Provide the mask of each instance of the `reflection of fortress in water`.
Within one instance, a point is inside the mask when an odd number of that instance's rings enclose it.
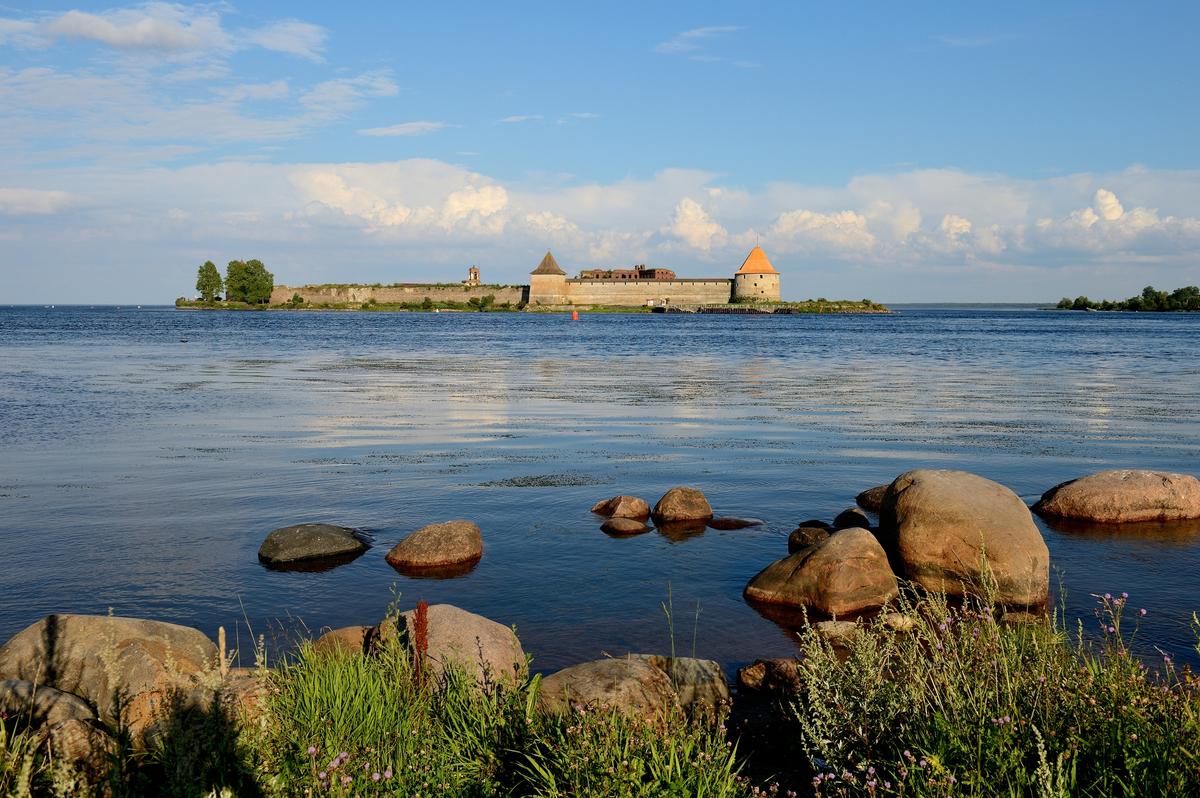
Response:
[[[780,277],[761,248],[756,245],[732,278],[678,278],[672,270],[639,266],[629,269],[597,270],[582,271],[577,278],[568,278],[549,251],[531,274],[528,299],[529,304],[550,305],[594,305],[623,306],[699,304],[721,304],[746,301],[780,302],[781,298]]]

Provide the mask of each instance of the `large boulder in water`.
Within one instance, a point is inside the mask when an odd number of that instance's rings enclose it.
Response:
[[[471,565],[479,561],[484,553],[481,533],[478,525],[466,520],[454,520],[426,526],[412,533],[390,550],[386,556],[387,562],[400,571],[414,571]]]
[[[818,525],[812,522],[807,522],[798,527],[789,534],[788,541],[788,548],[789,554],[794,554],[801,550],[820,542],[829,537],[833,530],[825,524]]]
[[[837,531],[824,539],[768,566],[750,581],[744,592],[745,598],[756,602],[807,608],[829,616],[837,616],[879,608],[898,594],[898,585],[885,552],[874,536],[865,529],[856,528]]]
[[[834,518],[833,525],[834,529],[865,528],[870,529],[870,520],[863,511],[855,507],[856,508],[848,508],[842,511]]]
[[[199,630],[164,622],[111,616],[49,615],[16,634],[0,648],[0,678],[25,680],[74,694],[88,701],[104,721],[115,725],[119,711],[137,741],[174,692],[192,690],[219,667],[218,648]]]
[[[903,576],[930,591],[951,595],[978,594],[986,584],[985,572],[990,571],[1001,603],[1010,606],[1039,606],[1048,600],[1050,553],[1027,507],[1009,488],[969,472],[921,469],[902,474],[889,486],[881,512],[880,535]]]
[[[449,604],[428,605],[426,614],[427,640],[425,663],[438,677],[450,666],[461,670],[484,688],[503,681],[512,684],[523,678],[527,665],[525,653],[514,631],[509,627]],[[403,640],[413,650],[417,642],[416,610],[401,613]],[[371,640],[382,641],[396,637],[397,625],[394,619],[387,619],[370,634]]]
[[[1097,473],[1063,483],[1048,490],[1034,506],[1034,511],[1043,516],[1101,523],[1126,523],[1156,521],[1173,521],[1200,518],[1200,480],[1190,475],[1140,470],[1111,470]]]
[[[869,512],[879,514],[882,507],[883,499],[889,486],[886,484],[873,487],[859,493],[856,497],[856,503],[861,507]]]
[[[678,698],[669,678],[664,671],[645,660],[634,658],[619,658],[587,662],[566,668],[542,679],[538,699],[539,707],[546,712],[561,714],[580,708],[606,713],[616,711],[635,719],[651,722],[660,721],[678,708]]]
[[[650,509],[647,503],[641,498],[623,495],[619,495],[597,503],[591,509],[592,513],[612,518],[625,518],[643,521],[650,517]]]
[[[321,523],[307,523],[277,529],[271,532],[261,545],[258,554],[260,560],[269,565],[284,565],[306,561],[328,559],[349,558],[363,553],[369,546],[354,529]]]
[[[713,517],[711,506],[701,491],[686,487],[674,487],[667,491],[655,505],[652,514],[656,523],[664,523],[707,520]]]

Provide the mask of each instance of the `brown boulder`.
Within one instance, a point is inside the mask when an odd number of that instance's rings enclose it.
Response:
[[[761,691],[795,693],[800,689],[800,661],[795,659],[776,658],[776,659],[759,660],[738,670],[738,680],[739,688],[750,691]]]
[[[656,522],[672,522],[707,520],[713,517],[711,506],[702,492],[693,488],[683,487],[676,487],[667,491],[656,504],[652,512],[652,516]]]
[[[730,690],[723,670],[717,661],[694,658],[639,654],[630,654],[630,658],[643,660],[664,672],[670,680],[682,708],[690,712],[705,706],[713,709],[730,703]]]
[[[625,518],[645,521],[650,515],[650,509],[647,503],[641,498],[631,496],[621,495],[597,503],[591,509],[592,513],[612,518]]]
[[[641,521],[630,518],[617,517],[606,520],[601,526],[601,530],[610,535],[615,536],[623,536],[640,534],[649,531],[649,527]]]
[[[848,508],[839,513],[834,519],[833,526],[836,529],[862,528],[866,529],[870,529],[870,521],[866,514],[857,508]]]
[[[321,635],[313,644],[313,653],[328,654],[336,652],[365,653],[368,648],[370,638],[374,627],[366,626],[350,626],[328,631]]]
[[[479,526],[467,520],[454,520],[447,522],[429,525],[411,534],[391,549],[386,556],[387,562],[401,571],[443,568],[449,566],[472,564],[480,560],[484,551]]]
[[[1174,521],[1200,518],[1200,480],[1190,475],[1140,470],[1110,470],[1062,483],[1047,491],[1032,508],[1040,515],[1099,523],[1127,523],[1153,521]]]
[[[77,695],[90,703],[105,722],[116,724],[118,709],[137,741],[148,724],[155,718],[169,693],[193,688],[217,669],[219,657],[216,645],[196,629],[163,622],[110,616],[49,615],[23,630],[0,647],[0,676],[31,681]]]
[[[37,685],[32,682],[18,679],[0,680],[0,715],[22,722],[28,722],[30,728],[70,720],[94,721],[97,715],[84,700],[75,695],[61,691],[47,685]]]
[[[835,532],[827,538],[770,565],[752,579],[744,591],[745,598],[752,601],[808,608],[829,616],[838,616],[883,606],[899,592],[896,579],[889,566],[886,553],[872,534],[865,529],[848,529]]]
[[[66,719],[47,726],[44,732],[46,745],[52,758],[68,768],[79,781],[68,786],[73,794],[76,790],[82,793],[89,794],[108,779],[118,752],[117,740],[93,722],[81,719]],[[99,790],[96,794],[109,794]]]
[[[879,514],[881,510],[884,496],[889,486],[886,484],[873,487],[863,491],[856,496],[856,503],[861,507],[869,512]]]
[[[488,687],[502,681],[512,683],[522,679],[528,663],[520,642],[511,628],[448,604],[429,605],[427,612],[427,648],[424,661],[436,676],[440,676],[449,665],[459,668],[468,676],[473,676],[480,686]],[[410,649],[415,645],[415,609],[400,614],[405,624],[404,640]],[[387,619],[372,631],[376,640],[394,639],[396,631],[395,619]]]
[[[1043,604],[1048,598],[1049,555],[1047,547],[1025,504],[1010,490],[990,480],[967,472],[944,470],[914,470],[901,475],[889,487],[881,514],[880,536],[893,555],[904,576],[930,591],[956,596],[977,592],[985,585],[985,569],[995,581],[999,600],[1004,605],[1035,606]]]
[[[679,707],[677,695],[666,673],[645,660],[630,658],[619,658],[587,662],[566,668],[541,680],[538,704],[543,711],[555,714],[564,714],[573,709],[582,708],[604,712],[617,711],[629,717],[650,722],[660,721]]]
[[[751,518],[747,519],[732,517],[725,517],[721,518],[713,518],[706,525],[715,530],[728,531],[736,530],[763,525],[765,523],[761,519]]]
[[[791,532],[788,538],[788,549],[790,555],[799,551],[822,541],[830,536],[831,531],[827,526],[801,526]]]

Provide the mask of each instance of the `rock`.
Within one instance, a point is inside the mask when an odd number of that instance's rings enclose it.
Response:
[[[230,717],[252,725],[263,716],[268,687],[267,672],[252,668],[232,668],[220,688],[219,694],[222,705],[228,710]]]
[[[354,557],[367,550],[368,544],[352,529],[326,524],[301,524],[273,530],[261,544],[258,554],[260,561],[270,565],[279,565],[310,560]]]
[[[58,721],[47,727],[45,736],[46,744],[52,757],[58,762],[65,765],[83,778],[85,784],[94,787],[102,784],[107,778],[112,769],[112,764],[118,752],[117,742],[112,736],[93,722],[77,718]],[[90,791],[80,790],[90,795]],[[83,785],[70,785],[75,788]]]
[[[168,695],[178,690],[189,690],[216,671],[219,659],[217,647],[198,630],[165,622],[108,616],[49,615],[23,630],[0,647],[0,677],[31,681],[77,695],[90,703],[105,722],[116,725],[118,704],[135,741],[158,713]]]
[[[387,562],[400,571],[439,568],[477,563],[481,558],[483,551],[482,537],[478,525],[466,520],[454,520],[447,522],[425,526],[408,536],[390,550],[386,556]]]
[[[29,727],[34,728],[67,720],[81,720],[90,722],[96,720],[96,714],[84,700],[75,695],[61,691],[47,685],[36,685],[30,681],[15,679],[0,680],[0,714],[10,719],[28,723]]]
[[[1044,516],[1102,523],[1127,523],[1153,521],[1174,521],[1200,518],[1200,480],[1190,475],[1140,470],[1111,470],[1097,473],[1063,483],[1048,490],[1034,506],[1034,511]]]
[[[631,518],[617,517],[606,520],[601,526],[601,530],[610,535],[615,536],[623,536],[640,534],[649,531],[649,527],[640,521]]]
[[[853,528],[857,528],[870,529],[870,521],[866,514],[857,508],[848,508],[839,513],[835,518],[833,522],[833,527],[839,530]]]
[[[830,530],[824,526],[801,526],[791,532],[788,539],[788,548],[789,554],[793,554],[803,549],[821,542],[830,536]]]
[[[883,499],[889,486],[885,484],[873,487],[863,491],[856,496],[856,503],[861,507],[869,512],[874,513],[878,515],[881,511]]]
[[[716,518],[709,520],[707,526],[713,529],[728,531],[763,525],[763,521],[759,519],[744,519],[732,517]]]
[[[645,661],[662,671],[667,675],[675,691],[680,705],[685,711],[692,712],[704,706],[714,709],[730,703],[730,691],[724,672],[719,663],[709,660],[695,658],[640,654],[630,654],[631,658]]]
[[[482,616],[471,613],[450,604],[429,605],[427,612],[427,641],[426,664],[438,678],[450,663],[464,671],[467,676],[474,677],[479,685],[486,688],[503,681],[513,683],[522,679],[528,663],[521,645],[512,629]],[[400,614],[405,623],[404,641],[411,650],[415,644],[415,609]],[[394,619],[387,619],[372,631],[376,640],[394,639],[396,629]]]
[[[883,606],[898,593],[897,581],[889,566],[886,553],[872,534],[864,529],[847,529],[838,531],[821,541],[770,565],[752,579],[744,591],[745,597],[752,601],[809,608],[827,616],[839,616]]]
[[[662,496],[653,509],[652,515],[656,523],[663,522],[672,522],[706,520],[711,518],[713,514],[709,503],[701,491],[686,487],[676,487],[670,489]]]
[[[818,635],[836,647],[847,648],[862,628],[857,623],[850,621],[827,620],[812,624],[812,630]]]
[[[640,520],[644,521],[650,517],[650,509],[647,503],[641,498],[630,496],[620,495],[597,503],[591,508],[591,512],[611,518],[623,518]]]
[[[797,524],[797,527],[805,527],[822,528],[832,532],[835,528],[829,523],[819,519],[808,519]]]
[[[914,470],[899,476],[888,489],[881,514],[880,535],[904,576],[929,591],[955,596],[979,592],[984,583],[984,560],[995,581],[999,600],[1004,605],[1038,606],[1047,602],[1049,583],[1049,556],[1047,547],[1025,504],[1011,490],[980,476],[960,471],[938,470]]]
[[[617,711],[629,717],[651,722],[660,721],[678,708],[678,698],[669,678],[664,671],[641,659],[621,658],[587,662],[566,668],[542,679],[538,699],[539,707],[547,713],[564,714],[573,709],[582,708],[603,712]]]
[[[751,691],[763,691],[793,693],[798,692],[800,685],[800,678],[799,674],[800,664],[799,660],[793,659],[775,658],[777,659],[757,660],[752,664],[739,669],[738,674],[739,688]]]
[[[338,652],[347,652],[361,654],[367,652],[374,627],[366,626],[350,626],[328,631],[321,635],[313,644],[313,653],[327,654]]]
[[[888,612],[883,617],[883,621],[886,627],[893,631],[905,633],[914,630],[918,623],[917,619],[910,615],[898,612]]]

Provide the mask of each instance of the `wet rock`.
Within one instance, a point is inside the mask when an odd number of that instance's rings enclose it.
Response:
[[[872,513],[879,514],[882,507],[883,499],[889,486],[886,484],[873,487],[863,491],[856,496],[856,503],[865,510]]]
[[[649,722],[660,721],[678,708],[678,698],[669,678],[664,671],[641,659],[621,658],[587,662],[566,668],[542,679],[538,699],[539,707],[545,712],[561,715],[578,708],[604,712],[618,711],[629,717]]]
[[[592,513],[612,518],[623,518],[634,519],[644,521],[650,517],[650,507],[642,498],[620,495],[597,503],[591,509]]]
[[[776,658],[767,660],[760,659],[738,670],[738,684],[740,689],[756,692],[760,691],[790,693],[798,692],[800,685],[800,661],[795,659]]]
[[[788,539],[788,548],[789,554],[794,554],[799,551],[822,541],[830,536],[831,531],[827,526],[801,526],[791,532]]]
[[[929,591],[955,596],[980,592],[986,582],[985,569],[995,581],[999,601],[1008,606],[1038,606],[1047,602],[1049,582],[1049,556],[1047,547],[1025,504],[1010,490],[990,480],[967,472],[943,470],[915,470],[899,476],[887,490],[881,515],[880,535],[905,577]]]
[[[601,526],[601,530],[610,535],[615,536],[623,536],[640,534],[649,531],[649,527],[640,521],[630,518],[617,517],[606,520]]]
[[[834,528],[839,530],[853,528],[857,528],[870,529],[870,521],[866,514],[857,508],[848,508],[839,513],[835,518],[833,522]]]
[[[328,654],[338,652],[344,652],[361,654],[367,652],[374,627],[366,626],[350,626],[328,631],[321,635],[313,644],[314,653]]]
[[[724,672],[719,663],[709,660],[685,657],[672,657],[659,655],[631,654],[631,658],[645,661],[667,674],[676,693],[680,705],[685,711],[692,712],[704,706],[715,709],[730,702],[730,691]]]
[[[355,530],[329,524],[314,523],[296,525],[273,530],[261,544],[258,554],[260,561],[269,565],[283,565],[311,560],[352,558],[367,550],[368,545]]]
[[[751,580],[744,591],[745,597],[750,601],[804,607],[828,616],[837,616],[882,607],[898,593],[898,586],[883,549],[873,535],[865,529],[848,529],[835,532],[828,538],[768,566]]]
[[[26,722],[32,727],[72,720],[94,721],[97,715],[84,700],[73,694],[61,691],[47,685],[36,685],[30,681],[15,679],[0,680],[0,715]]]
[[[1141,470],[1111,470],[1093,474],[1063,483],[1048,490],[1034,506],[1034,511],[1044,516],[1100,523],[1132,523],[1154,521],[1174,521],[1200,518],[1200,480],[1191,475]]]
[[[675,487],[667,491],[656,504],[653,510],[652,515],[656,523],[707,520],[711,518],[713,514],[709,503],[701,491],[686,487]]]
[[[449,604],[429,605],[427,612],[427,649],[424,662],[439,678],[448,666],[457,667],[484,688],[504,681],[512,683],[522,679],[527,666],[526,656],[519,641],[511,628]],[[400,614],[404,623],[403,638],[410,650],[416,645],[415,609]],[[375,628],[372,634],[376,640],[394,639],[396,632],[395,619],[388,619]]]
[[[478,526],[467,520],[454,520],[448,522],[429,525],[411,534],[391,549],[386,556],[387,562],[401,572],[473,564],[481,559],[483,551],[482,537]]]
[[[715,518],[708,521],[707,526],[713,529],[726,531],[735,530],[756,526],[760,526],[765,523],[759,519],[745,519],[733,517],[726,517],[724,518]]]
[[[79,696],[91,704],[105,722],[116,725],[118,709],[136,741],[140,741],[143,730],[154,720],[170,693],[192,689],[217,669],[219,655],[216,646],[198,630],[165,622],[108,616],[49,615],[23,630],[0,647],[0,677],[31,681]]]

